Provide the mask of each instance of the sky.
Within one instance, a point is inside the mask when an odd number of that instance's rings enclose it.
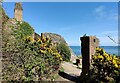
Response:
[[[4,2],[119,2],[119,0],[4,0]]]
[[[23,20],[29,23],[34,29],[38,34],[40,34],[44,32],[49,32],[58,34],[62,36],[70,46],[80,46],[81,44],[80,37],[81,37],[85,34],[88,36],[96,36],[100,41],[100,45],[103,46],[113,46],[118,45],[112,41],[108,36],[109,36],[115,40],[117,43],[118,41],[118,3],[116,2],[24,2],[22,3],[23,9]],[[5,10],[6,14],[11,18],[15,17],[14,16],[14,9],[15,3],[13,2],[4,2],[2,5]]]

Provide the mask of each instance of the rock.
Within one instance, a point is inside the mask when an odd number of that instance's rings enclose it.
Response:
[[[62,36],[54,33],[49,33],[45,32],[47,33],[41,33],[46,37],[50,37],[53,43],[58,43],[56,44],[65,43],[67,45],[66,41],[64,39]]]
[[[46,37],[50,37],[51,38],[53,43],[57,43],[58,44],[62,43],[66,44],[69,48],[71,53],[71,56],[70,61],[75,62],[76,60],[77,59],[78,59],[76,55],[75,55],[73,51],[68,45],[64,38],[60,35],[54,33],[50,33],[46,32],[47,33],[42,33],[42,35],[44,35]]]

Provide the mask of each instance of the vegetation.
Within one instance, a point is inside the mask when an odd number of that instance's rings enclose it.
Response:
[[[25,23],[26,22],[20,23],[18,21],[17,26],[12,26],[11,29],[13,31],[8,34],[5,29],[4,31],[3,29],[3,49],[2,47],[3,55],[3,64],[2,79],[5,80],[10,81],[14,80],[19,81],[17,80],[24,81],[29,81],[33,80],[35,81],[46,80],[49,78],[50,81],[51,75],[51,74],[55,72],[59,69],[59,65],[62,60],[62,58],[58,52],[56,48],[52,43],[50,38],[42,36],[42,37],[35,40],[30,36],[33,34],[33,31],[29,25]],[[10,38],[11,36],[12,40],[8,38]]]
[[[93,68],[91,70],[92,74],[91,72],[91,78],[89,79],[92,79],[97,82],[111,82],[109,83],[113,82],[111,83],[117,83],[120,78],[120,59],[115,56],[116,55],[111,55],[105,52],[105,50],[101,48],[96,48],[96,52],[94,56],[93,57],[93,64],[92,62]]]
[[[71,55],[69,47],[64,43],[62,43],[62,42],[56,45],[53,44],[51,38],[49,37],[42,36],[40,37],[37,33],[37,37],[35,39],[31,36],[35,33],[34,32],[32,28],[28,23],[24,22],[20,23],[21,22],[16,22],[16,24],[8,28],[12,29],[10,31],[5,29],[3,29],[2,34],[3,44],[2,48],[3,56],[3,63],[2,78],[3,80],[12,81],[12,80],[16,81],[20,80],[21,81],[33,81],[49,80],[53,80],[55,79],[55,75],[52,74],[55,73],[56,73],[62,60],[67,61],[69,61]],[[120,58],[109,54],[104,51],[104,49],[100,48],[96,48],[96,52],[94,56],[93,54],[93,58],[92,67],[89,74],[90,76],[89,78],[85,77],[90,80],[86,80],[84,81],[105,82],[117,82],[120,78]],[[62,69],[61,67],[60,71],[64,71],[63,67]]]
[[[57,49],[60,54],[62,57],[64,61],[70,61],[70,59],[71,55],[70,50],[68,46],[67,47],[65,43],[61,43],[57,45]]]
[[[2,5],[0,5],[0,19],[2,19],[2,27],[3,25],[9,18],[5,13],[3,7],[2,9]]]
[[[20,27],[23,27],[21,28],[20,28],[22,32],[22,34],[26,35],[25,36],[29,35],[33,35],[34,31],[32,27],[27,23],[26,22],[22,22],[20,25]]]

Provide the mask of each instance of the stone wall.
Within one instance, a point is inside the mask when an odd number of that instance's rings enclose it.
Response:
[[[22,21],[22,14],[21,10],[15,10],[14,14],[14,18],[15,17],[17,21]]]
[[[22,14],[23,9],[22,8],[22,3],[15,3],[14,13],[14,17],[15,17],[17,21],[22,21],[22,17],[23,19]]]

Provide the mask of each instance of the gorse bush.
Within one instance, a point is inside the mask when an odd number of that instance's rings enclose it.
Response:
[[[17,28],[13,27],[10,29],[12,29],[12,33],[7,36],[11,35],[14,40],[15,41],[9,42],[11,41],[4,41],[6,42],[2,44],[4,44],[2,50],[4,54],[2,55],[7,56],[3,58],[3,66],[2,79],[5,80],[10,81],[14,80],[19,81],[17,80],[24,81],[32,81],[30,80],[39,81],[45,79],[45,80],[51,77],[51,74],[55,72],[59,69],[59,65],[62,60],[62,58],[58,52],[55,46],[53,46],[53,45],[50,38],[42,36],[42,37],[35,40],[32,37],[33,31],[31,31],[30,26],[27,24],[21,23],[23,24],[19,23],[17,24]],[[2,38],[6,40],[7,40],[6,35],[7,34],[3,34],[5,38]],[[27,30],[29,31],[27,32],[26,30]],[[27,29],[25,28],[29,28]]]
[[[120,80],[120,59],[118,58],[114,55],[114,56],[107,53],[106,53],[104,49],[100,48],[96,48],[96,52],[94,56],[93,57],[93,61],[92,66],[93,64],[93,69],[90,71],[92,71],[92,75],[90,75],[94,77],[94,80],[96,80],[96,82],[110,82],[114,83],[118,81],[119,78]]]
[[[71,53],[69,48],[65,43],[61,43],[57,45],[57,49],[60,54],[62,57],[64,61],[70,61]]]

